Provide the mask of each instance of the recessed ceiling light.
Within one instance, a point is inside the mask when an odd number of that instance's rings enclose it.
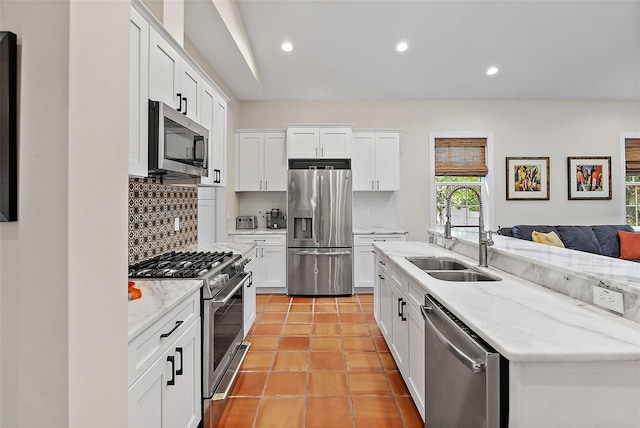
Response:
[[[401,42],[397,44],[396,49],[399,52],[405,52],[408,48],[408,44],[405,42]]]
[[[488,67],[486,74],[491,76],[497,74],[499,70],[497,67],[493,66],[489,68]]]
[[[291,52],[293,49],[293,45],[289,42],[284,42],[281,46],[282,50],[286,52]]]

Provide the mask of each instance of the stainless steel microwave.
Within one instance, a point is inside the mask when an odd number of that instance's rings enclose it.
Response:
[[[163,102],[149,100],[149,174],[153,176],[160,176],[166,178],[179,178],[200,177],[208,175],[208,147],[209,133],[207,129]]]

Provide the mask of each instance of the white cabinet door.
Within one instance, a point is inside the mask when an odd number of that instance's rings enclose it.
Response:
[[[255,268],[258,262],[254,259],[244,267],[245,271],[250,273],[251,279],[246,283],[243,296],[244,322],[244,336],[247,336],[256,318],[256,288],[254,282],[253,276],[255,272]]]
[[[338,158],[351,158],[351,152],[352,128],[328,128],[324,129],[320,128],[319,145],[320,149],[317,157],[327,158],[331,159]]]
[[[149,99],[156,101],[161,101],[176,109],[180,109],[181,99],[177,96],[180,91],[180,65],[182,61],[180,56],[174,48],[152,27],[150,28],[149,51]]]
[[[408,373],[409,345],[408,322],[408,308],[409,304],[399,291],[393,287],[389,287],[392,289],[393,303],[396,309],[392,320],[392,344],[390,348],[396,363],[402,375],[406,379]]]
[[[392,285],[389,280],[379,268],[377,271],[380,291],[380,302],[379,325],[387,343],[391,348],[392,342],[392,329],[394,316],[398,316],[395,310],[392,291]]]
[[[261,276],[260,287],[286,287],[286,247],[278,245],[269,246],[268,244],[264,246],[260,246],[260,272]]]
[[[286,132],[286,139],[288,158],[315,158],[320,156],[319,149],[320,130],[317,128],[288,128]]]
[[[409,343],[408,380],[407,384],[413,398],[415,404],[424,420],[425,416],[424,412],[425,386],[425,332],[424,321],[420,313],[413,305],[407,304],[408,313]]]
[[[212,152],[211,168],[215,176],[214,180],[216,186],[226,186],[226,180],[227,136],[227,102],[217,93],[213,107],[213,113]]]
[[[130,24],[130,45],[129,80],[130,84],[129,91],[129,144],[128,167],[129,175],[144,177],[148,176],[148,134],[149,64],[149,24],[135,9],[131,7]]]
[[[176,340],[175,345],[170,348],[167,356],[169,372],[167,382],[163,383],[162,427],[196,428],[201,420],[201,373],[200,354],[201,328],[199,317],[184,334]],[[174,380],[174,385],[169,384],[172,376]],[[173,364],[169,359],[173,356]],[[174,370],[171,374],[172,365]]]
[[[353,136],[353,142],[351,150],[352,154],[352,166],[353,178],[352,185],[354,191],[369,190],[374,190],[375,178],[375,154],[374,150],[375,146],[375,133],[370,133],[356,132]]]
[[[207,177],[201,177],[201,184],[210,186],[215,185],[216,177],[213,166],[214,157],[213,148],[214,132],[215,132],[213,124],[213,113],[215,101],[215,93],[211,87],[206,82],[202,82],[201,109],[200,113],[201,117],[200,124],[209,130],[209,150],[208,163],[209,173]]]
[[[128,390],[128,428],[157,428],[162,426],[162,393],[166,379],[167,364],[166,357],[158,359]]]
[[[180,92],[182,99],[182,103],[179,110],[188,117],[200,123],[201,117],[201,102],[202,80],[201,76],[187,63],[185,61],[181,61],[180,68]]]
[[[373,251],[373,246],[368,245],[366,246],[354,246],[354,286],[357,290],[358,287],[365,287],[370,288],[374,286],[375,264],[375,257]]]
[[[390,132],[388,133],[376,133],[375,138],[375,190],[394,191],[399,190],[399,134],[396,132]]]
[[[241,191],[255,191],[262,190],[264,185],[263,180],[263,157],[262,153],[264,144],[264,133],[240,133],[236,135],[236,163],[237,167],[236,176],[236,190]]]
[[[285,134],[280,132],[264,133],[264,183],[265,181],[264,190],[273,191],[287,191],[287,170],[288,170],[285,138]]]

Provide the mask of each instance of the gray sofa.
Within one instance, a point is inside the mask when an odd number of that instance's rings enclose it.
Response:
[[[566,225],[515,225],[512,227],[498,228],[498,234],[525,240],[532,241],[532,231],[546,233],[554,231],[562,241],[566,248],[617,258],[620,258],[620,242],[617,231],[635,232],[633,228],[627,225],[600,225],[588,226]]]

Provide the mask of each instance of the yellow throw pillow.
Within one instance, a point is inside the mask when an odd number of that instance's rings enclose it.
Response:
[[[532,238],[534,242],[535,242],[558,247],[565,248],[563,243],[556,233],[552,231],[548,233],[544,233],[535,231],[532,231]]]

